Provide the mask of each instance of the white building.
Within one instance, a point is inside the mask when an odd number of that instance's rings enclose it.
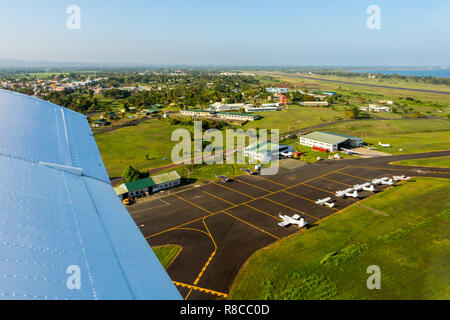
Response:
[[[278,110],[278,105],[276,104],[264,104],[258,107],[256,106],[247,106],[244,108],[247,113],[257,112],[276,111]]]
[[[246,121],[252,121],[256,120],[260,118],[258,115],[253,115],[244,113],[224,112],[219,112],[203,110],[182,110],[181,109],[180,114],[184,116],[198,117],[211,118],[218,118],[227,120]]]
[[[189,109],[185,110],[180,110],[180,114],[184,116],[199,117],[211,117],[212,115],[211,111],[203,110],[198,110]]]
[[[273,93],[285,93],[289,92],[289,89],[287,88],[275,88],[269,87],[271,88],[266,88],[266,92]]]
[[[213,113],[215,117],[224,119],[228,120],[247,121],[252,121],[256,120],[260,118],[258,115],[252,115],[244,113],[221,112],[220,112]]]
[[[304,101],[299,103],[301,104],[299,105],[306,106],[327,106],[330,104],[326,101]]]
[[[340,147],[347,148],[360,147],[363,143],[362,138],[352,136],[348,135],[331,132],[323,131],[317,131],[300,137],[300,144],[314,148],[314,147],[332,152],[338,151]]]
[[[392,110],[388,107],[384,106],[380,106],[373,104],[369,104],[369,105],[367,108],[366,106],[360,107],[360,110],[366,111],[381,112],[389,112]]]
[[[244,156],[248,157],[250,161],[259,161],[263,163],[266,163],[270,161],[279,159],[279,154],[282,152],[293,152],[293,145],[281,145],[268,142],[263,142],[261,143],[257,142],[249,146],[244,149]]]
[[[251,104],[237,103],[228,104],[224,104],[219,102],[216,102],[210,106],[210,109],[217,112],[232,111],[239,111],[240,109],[244,109],[247,107],[252,108],[250,107],[255,107]]]

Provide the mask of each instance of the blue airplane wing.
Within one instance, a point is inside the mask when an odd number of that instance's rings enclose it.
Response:
[[[75,112],[30,96],[0,90],[0,295],[2,299],[180,299],[181,296],[127,211],[115,193],[111,185],[86,117]]]

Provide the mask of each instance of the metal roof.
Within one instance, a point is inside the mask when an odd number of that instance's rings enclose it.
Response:
[[[261,142],[256,142],[246,147],[244,150],[248,152],[259,152],[257,153],[272,151],[277,151],[281,148],[287,147],[285,146],[287,145],[282,145],[269,142],[265,141]]]
[[[153,176],[152,177],[153,180],[156,185],[169,182],[178,180],[180,178],[179,174],[175,171],[171,171],[171,172],[161,174]]]
[[[115,191],[117,195],[121,195],[127,193],[128,191],[128,190],[125,184],[123,184],[119,185],[120,186],[114,188],[114,192]]]
[[[349,139],[360,139],[360,138],[353,136],[337,133],[325,131],[316,131],[309,134],[303,136],[300,138],[306,138],[311,140],[318,141],[330,144],[338,144],[344,142]]]
[[[7,299],[181,299],[180,295],[143,236],[112,188],[86,117],[75,112],[30,96],[0,90],[0,251],[0,298]],[[80,269],[81,289],[70,289],[67,284],[71,265]]]
[[[129,192],[132,192],[137,190],[141,190],[152,186],[156,184],[155,183],[152,178],[143,178],[145,179],[140,179],[135,181],[129,182],[124,183],[126,188]]]

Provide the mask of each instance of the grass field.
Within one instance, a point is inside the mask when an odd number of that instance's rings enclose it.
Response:
[[[181,246],[175,245],[163,245],[165,246],[161,246],[153,247],[152,249],[160,261],[164,268],[167,268],[170,264],[178,255],[181,251],[182,250]]]
[[[243,127],[243,129],[255,128],[274,129],[279,129],[281,133],[287,132],[333,121],[349,119],[349,116],[344,112],[340,110],[334,110],[330,108],[322,107],[306,107],[295,105],[290,105],[287,109],[274,112],[263,112],[258,114],[264,118],[259,120],[246,123]]]
[[[448,271],[450,264],[450,210],[450,198],[448,192],[450,185],[450,180],[434,178],[417,178],[392,188],[361,202],[362,205],[380,210],[389,216],[381,215],[357,205],[352,206],[321,222],[315,227],[277,242],[255,253],[244,266],[234,283],[229,298],[234,299],[450,299],[450,275]],[[379,265],[381,272],[381,290],[369,290],[365,284],[369,276],[366,272],[369,265]]]
[[[399,165],[412,166],[434,167],[446,168],[450,168],[450,157],[437,157],[435,158],[430,158],[416,159],[393,162],[391,164]]]
[[[358,77],[348,77],[329,75],[322,75],[320,74],[314,75],[303,74],[301,75],[324,79],[343,81],[358,83],[379,85],[388,86],[394,86],[414,89],[431,90],[439,91],[450,92],[450,87],[446,85],[433,84],[429,83],[410,81],[403,79],[393,78],[389,79],[385,79],[378,77],[369,79],[367,74],[362,74]]]
[[[305,85],[306,87],[311,86],[325,90],[337,91],[341,93],[343,91],[356,92],[363,96],[368,95],[378,96],[381,99],[397,100],[400,98],[412,97],[425,102],[431,101],[443,104],[446,108],[446,110],[443,114],[437,113],[437,109],[433,114],[442,116],[446,113],[450,112],[450,108],[448,96],[449,95],[423,92],[418,92],[385,88],[358,86],[349,84],[335,83],[324,81],[290,77],[286,76],[273,76],[283,82],[289,82],[301,86]],[[421,89],[426,89],[444,91],[449,91],[449,89],[441,88],[441,86],[427,87],[424,85],[419,85]],[[339,80],[351,82],[360,82],[351,78],[339,77],[334,77],[335,80]],[[397,83],[386,83],[387,86],[397,86],[401,87],[404,85]],[[409,87],[413,88],[417,85],[415,84],[411,86],[405,84],[404,87]],[[314,76],[313,77],[324,78],[328,78],[324,76]],[[373,83],[377,85],[382,83]]]
[[[135,126],[131,126],[95,135],[95,138],[108,173],[112,177],[120,176],[124,169],[129,165],[135,167],[136,169],[143,170],[171,164],[171,154],[173,146],[178,142],[171,142],[171,135],[174,130],[180,128],[184,128],[192,131],[193,127],[174,125],[170,125],[167,121],[154,119],[151,119]],[[249,168],[253,169],[254,165],[230,165],[214,164],[208,165],[184,166],[178,169],[179,174],[187,178],[193,178],[199,180],[206,180],[213,179],[215,174],[224,174],[228,176],[234,176],[242,174],[239,168]],[[223,147],[226,147],[226,141],[227,137],[224,133]],[[219,151],[224,149],[218,148]]]
[[[110,176],[120,176],[123,171],[129,164],[140,170],[170,164],[171,162],[171,151],[176,142],[171,142],[171,135],[174,130],[178,128],[184,128],[181,126],[170,125],[167,121],[152,119],[136,125],[122,128],[108,132],[94,135],[106,168]]]
[[[375,121],[367,120],[363,120],[346,123],[335,124],[321,129],[322,130],[348,134],[360,137],[367,143],[374,144],[379,151],[395,154],[415,153],[420,152],[442,150],[450,149],[450,121],[437,119],[408,119],[406,120],[379,120]],[[386,148],[378,146],[378,142],[391,144],[391,148]]]

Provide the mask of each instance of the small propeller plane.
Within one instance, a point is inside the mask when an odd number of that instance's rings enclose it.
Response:
[[[280,155],[285,158],[292,158],[294,154],[293,152],[281,152]]]
[[[348,189],[340,191],[337,191],[336,194],[337,197],[350,197],[357,198],[358,196],[358,192],[352,188],[348,188]]]
[[[353,190],[357,191],[361,191],[362,190],[367,191],[374,192],[374,185],[369,182],[359,185],[358,184],[353,186]]]
[[[406,181],[410,179],[410,177],[406,177],[403,175],[399,176],[393,176],[393,180],[396,181]]]
[[[296,214],[291,217],[287,215],[282,215],[280,211],[279,216],[282,220],[280,223],[278,223],[279,226],[284,227],[291,225],[296,225],[299,227],[303,227],[307,225],[307,223],[300,215]]]
[[[244,168],[240,168],[240,170],[245,172],[249,175],[253,175],[256,173],[250,170],[251,169]]]
[[[331,202],[330,203],[331,197],[327,197],[327,198],[320,199],[315,202],[317,204],[327,206],[331,208],[334,207],[335,203]]]
[[[394,184],[393,180],[388,178],[389,177],[385,177],[378,179],[374,179],[370,182],[373,184],[377,184],[378,185],[382,184],[387,185],[392,185]]]
[[[384,147],[390,148],[392,146],[390,144],[386,144],[379,142],[378,145]]]
[[[221,182],[225,183],[230,181],[230,179],[223,175],[219,175],[215,174],[216,178],[220,178],[221,180]]]

